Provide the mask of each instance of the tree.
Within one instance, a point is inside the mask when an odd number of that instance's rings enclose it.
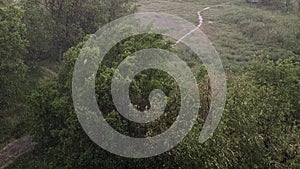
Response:
[[[71,85],[74,65],[80,51],[83,46],[83,42],[75,47],[70,48],[64,55],[64,65],[60,73],[56,82],[41,88],[33,94],[30,100],[31,105],[29,111],[31,112],[29,117],[32,125],[32,133],[35,139],[39,144],[41,151],[46,152],[45,158],[54,160],[46,160],[55,168],[97,168],[101,167],[110,168],[114,168],[122,166],[134,166],[134,161],[117,157],[103,150],[93,143],[87,136],[82,129],[78,121],[75,113],[73,109],[71,94]],[[149,34],[133,37],[123,41],[111,50],[106,57],[106,63],[110,63],[114,66],[107,66],[103,65],[97,76],[97,83],[99,84],[96,90],[101,99],[100,108],[104,111],[108,121],[121,132],[126,133],[130,131],[133,134],[137,133],[139,134],[143,133],[143,129],[136,129],[136,125],[130,124],[121,117],[112,106],[112,101],[109,96],[110,90],[109,90],[113,73],[117,66],[116,62],[121,62],[127,56],[134,52],[145,48],[156,47],[166,49],[171,49],[171,43],[165,42],[161,35]],[[153,79],[145,86],[138,84],[147,78],[146,74],[142,74],[134,83],[132,91],[133,100],[137,100],[140,96],[138,92],[142,86],[145,91],[153,90],[157,86],[168,88],[172,85],[172,80],[160,72],[150,72],[155,77],[159,77],[167,82],[161,84],[158,80]],[[140,167],[144,163],[138,163]]]
[[[1,60],[0,67],[0,92],[1,90],[0,98],[0,102],[1,110],[6,107],[10,105],[14,99],[22,92],[18,90],[21,82],[25,75],[26,67],[23,62],[23,57],[26,53],[26,48],[28,43],[25,38],[26,32],[25,25],[21,21],[22,14],[22,10],[18,7],[13,4],[1,4],[0,9],[0,32],[1,36],[0,43],[1,48],[0,53]]]
[[[25,25],[21,21],[23,11],[18,7],[15,4],[1,1],[0,4],[0,35],[1,33],[0,44],[1,47],[0,52],[0,104],[1,109],[0,111],[1,135],[1,139],[5,139],[1,133],[6,131],[1,127],[6,127],[6,124],[1,120],[6,116],[10,109],[17,107],[18,102],[23,95],[22,86],[25,79],[26,71],[26,67],[23,62],[23,57],[26,53],[26,48],[28,43],[25,38],[26,32]]]
[[[60,0],[56,1],[52,0],[46,0],[42,1],[34,0],[27,0],[24,4],[25,11],[24,20],[30,33],[29,39],[31,44],[29,54],[29,58],[52,58],[60,61],[64,52],[66,52],[68,48],[75,45],[81,41],[85,35],[93,33],[99,29],[101,25],[102,25],[121,16],[131,13],[134,9],[133,1],[129,0],[107,0],[103,1],[95,0]]]

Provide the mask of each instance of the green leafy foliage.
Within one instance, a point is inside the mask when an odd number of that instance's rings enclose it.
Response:
[[[61,0],[56,1],[48,0],[43,1],[31,0],[26,0],[22,5],[25,11],[25,14],[23,20],[27,27],[29,33],[28,38],[30,42],[29,54],[27,55],[28,61],[34,61],[44,59],[49,59],[61,61],[62,54],[72,46],[76,45],[88,34],[93,33],[99,29],[104,24],[117,18],[130,13],[135,9],[133,2],[135,1],[127,0],[107,0],[103,1],[95,0],[67,0],[69,1]]]
[[[226,32],[217,37],[212,37],[222,56],[225,52],[232,57],[239,56],[235,60],[253,63],[237,74],[228,74],[228,90],[227,101],[223,116],[219,125],[213,136],[202,145],[197,141],[210,107],[210,82],[204,66],[198,64],[195,55],[187,49],[174,49],[171,42],[161,35],[151,33],[131,37],[115,45],[104,58],[96,77],[96,100],[106,119],[113,128],[123,134],[134,137],[149,137],[162,133],[172,125],[180,108],[180,92],[175,80],[164,72],[152,69],[139,73],[130,85],[130,100],[141,111],[149,108],[148,94],[154,89],[162,89],[166,95],[168,101],[166,110],[159,120],[146,124],[140,124],[129,121],[118,113],[112,100],[111,91],[111,81],[117,67],[125,58],[142,49],[159,48],[179,53],[192,68],[197,77],[197,81],[201,98],[201,106],[197,123],[183,141],[175,148],[158,156],[145,159],[129,159],[114,155],[102,149],[90,140],[80,125],[73,107],[72,94],[72,78],[77,57],[82,49],[97,54],[99,49],[84,48],[86,34],[92,33],[102,25],[134,10],[133,1],[127,0],[62,0],[56,1],[48,0],[42,1],[28,0],[22,2],[21,8],[7,1],[0,2],[0,49],[1,62],[0,67],[0,128],[1,143],[15,135],[25,134],[21,130],[27,129],[38,144],[35,149],[20,157],[7,168],[51,168],[56,169],[91,168],[280,168],[299,168],[300,154],[299,142],[300,138],[299,126],[300,90],[299,42],[298,16],[294,15],[283,16],[283,14],[249,6],[237,0],[236,5],[215,15],[206,14],[206,18],[219,25]],[[23,99],[22,85],[26,87],[25,78],[26,67],[23,62],[24,57],[27,62],[45,58],[62,59],[62,65],[58,75],[41,85],[27,98],[26,121],[12,125],[10,121],[6,119],[11,107],[19,107],[21,97]],[[277,2],[280,8],[287,1],[269,0],[262,3],[267,6]],[[262,51],[252,60],[246,56],[256,53],[258,45]],[[169,3],[165,0],[164,3],[153,3],[158,8]],[[181,2],[173,3],[180,6],[176,10],[182,12]],[[221,33],[210,25],[205,25],[213,31]],[[193,4],[193,10],[197,11],[199,7]],[[216,4],[220,2],[216,0],[209,3]],[[201,5],[205,4],[209,1],[200,1]],[[242,53],[250,47],[252,51]],[[14,112],[25,112],[19,108]],[[29,38],[29,47],[25,37]],[[185,56],[192,56],[192,60]]]
[[[10,118],[10,112],[17,111],[20,107],[20,100],[24,94],[21,86],[24,84],[25,78],[27,68],[23,62],[23,56],[26,52],[26,48],[28,44],[27,40],[25,38],[26,31],[25,26],[21,21],[21,19],[23,12],[21,9],[13,4],[2,2],[0,4],[0,35],[1,33],[0,44],[1,48],[0,53],[0,105],[1,108],[0,113],[0,121],[1,125],[0,134],[1,139],[0,140],[1,143],[6,140],[10,137],[10,129],[13,125],[12,123],[5,120],[9,115]]]
[[[213,137],[203,144],[198,143],[198,137],[209,108],[209,82],[204,69],[200,67],[199,82],[202,106],[198,122],[189,135],[174,149],[161,155],[145,159],[128,159],[110,154],[93,143],[83,131],[77,119],[72,105],[71,92],[71,81],[74,64],[83,44],[77,46],[70,49],[65,55],[64,65],[56,82],[41,89],[31,97],[30,119],[32,119],[33,131],[36,141],[40,143],[38,148],[33,154],[40,157],[32,159],[37,164],[36,168],[42,168],[45,164],[50,168],[139,168],[143,167],[148,168],[297,168],[299,159],[299,125],[297,121],[296,113],[299,106],[299,69],[298,62],[294,59],[289,59],[273,61],[263,56],[256,58],[256,64],[240,76],[230,78],[230,83],[226,106],[222,120]],[[157,35],[147,34],[127,39],[111,51],[105,58],[107,63],[111,62],[111,67],[102,66],[97,75],[96,92],[99,99],[99,108],[104,111],[106,120],[118,131],[127,135],[142,137],[156,135],[162,132],[172,124],[174,116],[170,115],[160,119],[160,123],[153,123],[149,125],[142,126],[128,121],[118,114],[114,107],[109,93],[112,75],[116,67],[121,60],[135,51],[154,46],[172,50],[170,44]],[[150,70],[139,74],[131,85],[130,93],[133,104],[135,100],[137,105],[148,100],[143,100],[153,88],[164,88],[170,92],[168,101],[171,105],[171,109],[167,109],[166,113],[176,112],[180,106],[177,102],[178,89],[172,80],[168,75]],[[19,159],[26,167],[30,168],[32,164],[24,162],[25,157]],[[121,54],[118,58],[113,54]]]

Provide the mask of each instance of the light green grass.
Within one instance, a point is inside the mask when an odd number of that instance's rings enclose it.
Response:
[[[242,0],[231,1],[230,5],[226,5],[222,7],[212,8],[204,12],[203,15],[205,22],[201,29],[209,38],[219,53],[224,64],[228,70],[233,70],[240,67],[249,65],[252,55],[264,53],[270,55],[274,59],[285,58],[291,56],[300,56],[300,19],[299,15],[288,13],[278,10],[272,10],[260,5],[251,5]],[[161,12],[168,13],[179,16],[193,23],[197,24],[198,22],[197,12],[206,7],[230,1],[222,0],[216,0],[210,1],[206,0],[202,1],[198,1],[160,0],[151,0],[153,1],[139,0],[140,5],[138,9],[139,12]]]

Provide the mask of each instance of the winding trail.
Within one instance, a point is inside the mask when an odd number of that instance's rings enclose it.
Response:
[[[223,3],[221,4],[208,7],[205,8],[197,12],[198,16],[199,23],[196,28],[192,30],[183,36],[177,41],[175,45],[177,45],[179,43],[185,38],[190,35],[194,32],[201,28],[201,27],[204,22],[204,20],[202,14],[203,12],[212,8],[221,7],[222,7],[231,3],[232,2],[226,2],[228,3]]]
[[[16,158],[34,148],[37,143],[33,142],[31,138],[28,136],[24,136],[24,137],[17,139],[8,144],[0,150],[0,169],[3,169],[10,165],[12,163],[13,163]],[[57,77],[55,76],[59,75],[55,72],[51,70],[46,67],[42,66],[39,67],[49,76]]]
[[[55,72],[43,66],[41,66],[41,69],[46,72],[53,76],[57,76],[59,75]]]
[[[31,138],[27,136],[25,136],[12,142],[8,144],[1,150],[0,151],[0,169],[3,169],[13,162],[17,157],[25,153],[33,148],[36,144],[37,143],[33,142]]]

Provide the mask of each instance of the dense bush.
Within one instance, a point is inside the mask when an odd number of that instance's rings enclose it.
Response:
[[[50,168],[173,168],[296,168],[299,160],[299,118],[297,114],[299,106],[299,63],[294,59],[272,61],[264,56],[257,57],[253,67],[240,76],[230,78],[229,91],[223,117],[213,137],[203,144],[198,143],[198,138],[205,115],[199,117],[198,123],[187,137],[175,148],[170,151],[158,156],[146,159],[129,159],[110,154],[93,143],[83,131],[77,119],[73,109],[71,95],[71,81],[74,63],[83,44],[70,49],[65,55],[64,66],[58,78],[53,84],[43,87],[31,97],[30,117],[34,138],[39,144],[38,148],[31,153],[39,157],[31,159],[29,163],[25,162],[27,157],[20,158],[12,167],[42,168],[46,166]],[[97,79],[98,83],[96,91],[103,104],[99,102],[100,109],[106,110],[106,120],[118,131],[128,135],[137,133],[141,136],[145,136],[145,130],[150,130],[154,127],[162,129],[153,131],[154,136],[168,127],[174,116],[170,116],[161,123],[148,126],[141,126],[129,123],[114,110],[110,96],[106,94],[110,92],[110,80],[115,67],[102,67],[98,73]],[[138,79],[149,82],[142,85],[143,89],[154,90],[151,85],[157,84],[153,87],[162,87],[172,88],[169,101],[176,101],[176,87],[168,76],[158,72],[152,72],[152,76],[145,76],[148,72],[143,72]],[[128,39],[129,44],[135,44],[137,50],[153,46],[170,49],[170,44],[164,42],[159,36],[152,34]],[[200,86],[203,107],[199,113],[204,114],[208,111],[209,93],[206,88],[205,71],[199,74],[202,81]],[[112,55],[124,51],[135,52],[124,43],[110,52],[106,59],[116,61]],[[142,89],[137,85],[131,89],[131,96],[137,94]],[[171,112],[178,110],[180,105],[174,102]],[[165,77],[163,81],[155,79],[160,76]],[[135,99],[144,99],[139,97]]]
[[[28,31],[28,35],[27,37],[30,42],[30,47],[29,47],[26,61],[29,62],[47,59],[57,60],[60,61],[63,54],[65,52],[71,47],[79,43],[88,34],[94,33],[103,25],[108,22],[135,11],[135,7],[132,0],[105,0],[101,1],[97,0],[82,0],[56,1],[46,0],[42,1],[30,0],[24,0],[26,1],[21,1],[22,7],[25,11],[23,21],[26,25]]]
[[[270,56],[262,54],[255,57],[247,68],[241,69],[238,75],[228,74],[228,92],[226,105],[222,119],[213,136],[209,140],[202,144],[197,141],[204,121],[210,107],[210,94],[209,79],[203,65],[197,64],[197,59],[183,58],[195,70],[201,97],[201,106],[197,123],[187,137],[175,148],[158,156],[145,159],[134,159],[124,158],[110,153],[102,149],[90,140],[80,125],[73,107],[72,96],[72,80],[74,65],[80,51],[84,45],[83,41],[75,46],[86,34],[94,31],[100,23],[105,23],[131,11],[132,3],[127,4],[128,0],[104,1],[99,1],[100,6],[92,6],[96,1],[70,1],[59,2],[45,1],[49,4],[39,4],[38,1],[29,0],[24,4],[26,15],[23,20],[27,25],[31,45],[28,56],[39,58],[46,54],[46,58],[66,51],[63,58],[63,62],[58,76],[39,87],[27,100],[28,105],[25,124],[19,126],[13,131],[18,135],[17,130],[26,126],[33,138],[38,144],[35,149],[17,159],[9,168],[51,168],[56,169],[91,168],[283,168],[299,168],[300,154],[299,142],[300,138],[299,122],[300,92],[299,40],[298,19],[294,17],[277,27],[279,20],[260,13],[251,14],[254,10],[234,10],[221,17],[221,22],[228,22],[236,25],[236,30],[246,37],[234,37],[238,40],[246,38],[255,40],[257,44],[270,45],[270,51],[282,46],[283,52],[279,54]],[[145,110],[149,105],[148,95],[154,89],[162,89],[168,97],[167,109],[159,121],[142,125],[128,121],[117,112],[113,104],[110,92],[112,76],[120,62],[133,53],[142,49],[153,48],[159,48],[176,52],[171,43],[160,35],[152,34],[145,34],[131,37],[119,43],[105,56],[104,61],[96,76],[96,93],[98,104],[106,119],[114,129],[129,136],[140,137],[154,136],[166,130],[174,122],[180,107],[180,102],[179,90],[175,80],[164,72],[155,70],[144,71],[136,76],[130,87],[130,101],[141,110]],[[21,21],[21,10],[17,7],[8,5],[0,7],[0,32],[2,37],[0,43],[4,50],[0,50],[1,64],[1,83],[0,118],[4,116],[3,111],[11,105],[18,105],[11,96],[19,92],[14,88],[22,82],[26,68],[21,59],[26,52],[25,27]],[[240,46],[224,37],[227,46],[232,48],[232,52],[236,52]],[[192,55],[191,51],[178,49],[183,56]],[[243,61],[248,62],[250,58],[236,58],[232,57],[231,60]],[[289,31],[284,29],[284,23],[291,23]],[[85,9],[78,9],[78,3],[83,2]],[[85,27],[90,18],[93,23],[90,27]],[[37,30],[38,22],[42,22],[41,30]],[[7,139],[10,135],[1,128]],[[93,14],[100,14],[104,17],[98,18]],[[1,122],[1,127],[8,124]]]
[[[18,123],[16,119],[9,121],[5,118],[12,117],[11,114],[17,112],[21,108],[20,100],[23,99],[24,94],[22,85],[24,85],[25,77],[27,68],[23,62],[23,57],[26,53],[26,49],[28,42],[25,37],[26,33],[25,25],[21,21],[22,16],[23,12],[20,8],[15,5],[5,1],[1,1],[0,4],[0,36],[1,34],[0,43],[1,48],[0,53],[0,118],[0,143],[2,143],[11,137],[12,131],[14,126]]]

